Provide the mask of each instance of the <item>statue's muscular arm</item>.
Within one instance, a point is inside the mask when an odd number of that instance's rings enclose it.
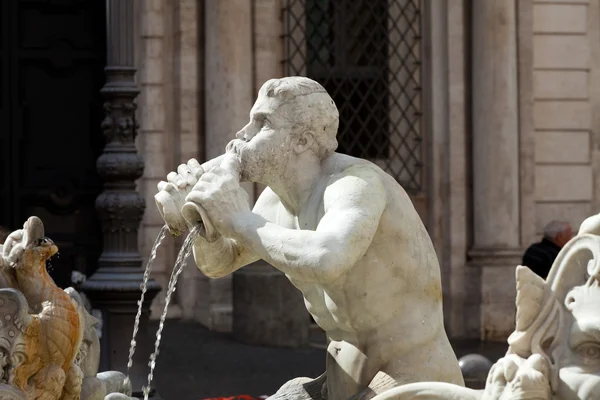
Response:
[[[204,274],[210,278],[219,278],[227,275],[250,263],[257,261],[260,257],[251,250],[241,245],[237,240],[221,236],[218,240],[212,243],[207,242],[204,238],[199,237],[194,244],[193,249],[193,253],[194,259],[198,267]],[[252,212],[268,221],[275,222],[276,218],[277,209],[280,204],[279,197],[268,187],[263,190],[256,202]]]
[[[375,234],[382,214],[386,206],[386,190],[377,173],[369,167],[354,166],[332,179],[325,190],[324,199],[325,213],[315,231],[288,229],[271,222],[259,215],[251,212],[235,220],[233,232],[236,240],[255,254],[291,277],[306,282],[330,282],[340,277],[360,259],[368,249]]]

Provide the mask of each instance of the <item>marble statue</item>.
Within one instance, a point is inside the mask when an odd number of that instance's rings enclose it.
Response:
[[[46,270],[46,261],[59,251],[54,243],[44,236],[44,225],[38,217],[29,217],[22,229],[12,232],[0,248],[0,399],[81,400],[103,400],[109,393],[118,392],[130,399],[131,388],[124,374],[114,371],[98,373],[100,347],[96,329],[97,320],[86,310],[78,292],[71,288],[63,290],[56,286]]]
[[[398,386],[421,381],[435,381],[464,386],[460,370],[443,325],[441,278],[437,256],[429,236],[407,193],[393,178],[371,162],[335,152],[339,113],[334,101],[320,84],[303,76],[268,80],[261,88],[250,114],[250,120],[227,146],[225,155],[201,165],[193,159],[168,175],[166,181],[159,184],[156,201],[164,219],[173,234],[179,234],[202,221],[206,232],[194,243],[193,252],[197,267],[210,278],[223,277],[256,260],[263,259],[285,274],[304,296],[306,307],[328,337],[326,374],[315,380],[300,378],[285,384],[273,398],[325,398],[339,400],[357,396],[366,398]],[[247,195],[239,181],[260,183],[267,186],[251,211]]]
[[[436,399],[494,400],[523,399],[552,400],[587,400],[600,399],[600,214],[587,218],[582,224],[577,236],[570,240],[560,252],[546,280],[533,273],[529,268],[521,266],[516,268],[517,291],[516,303],[517,309],[515,330],[508,340],[509,348],[507,354],[491,367],[484,389],[478,391],[442,382],[419,382],[397,387],[376,396],[373,400]]]

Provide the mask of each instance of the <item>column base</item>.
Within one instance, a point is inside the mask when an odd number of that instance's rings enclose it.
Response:
[[[516,282],[515,277],[516,267],[522,263],[523,250],[519,248],[475,248],[468,252],[470,268],[479,268],[481,272],[480,284],[481,296],[479,311],[480,323],[480,340],[487,341],[505,341],[515,328],[515,319],[516,309],[515,305],[516,295]]]
[[[265,345],[287,347],[298,347],[306,345],[308,341],[310,318],[305,306],[301,292],[291,284],[285,275],[262,260],[236,271],[233,275],[233,334],[236,339],[242,342],[257,345]]]
[[[100,340],[101,355],[100,360],[100,371],[119,371],[126,374],[130,342],[133,332],[135,318],[141,293],[140,286],[143,277],[143,273],[140,268],[128,267],[113,268],[109,267],[101,267],[89,279],[85,281],[82,288],[95,309],[102,310],[102,336]],[[137,344],[130,376],[133,393],[141,393],[142,388],[147,382],[147,367],[150,355],[153,349],[148,327],[150,305],[153,299],[160,290],[158,283],[150,278],[148,282],[139,325],[139,329],[136,339]],[[159,399],[158,395],[154,389],[154,398]]]

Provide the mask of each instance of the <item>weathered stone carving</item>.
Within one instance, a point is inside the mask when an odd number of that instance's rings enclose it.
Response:
[[[329,400],[343,400],[365,389],[372,392],[421,380],[435,380],[463,385],[458,362],[448,340],[443,323],[441,278],[437,256],[428,234],[408,195],[396,181],[373,163],[335,152],[339,113],[333,100],[319,83],[303,76],[269,80],[262,86],[250,114],[250,120],[227,146],[226,155],[201,165],[194,159],[182,165],[159,184],[159,193],[156,197],[160,212],[172,232],[179,233],[201,221],[206,231],[194,244],[194,258],[199,269],[210,278],[223,277],[256,260],[263,259],[285,274],[303,294],[308,311],[328,336],[326,376],[313,382],[300,378],[285,385],[274,398],[310,398],[309,387],[319,394],[324,386]],[[240,181],[256,182],[267,186],[251,211]]]
[[[285,384],[271,399],[452,399],[546,399],[563,400],[600,398],[600,214],[583,222],[579,234],[562,249],[546,282],[525,267],[517,267],[517,327],[509,339],[509,352],[491,368],[484,390],[464,389],[457,364],[443,330],[439,271],[436,255],[426,232],[407,195],[392,178],[369,162],[335,153],[338,113],[334,103],[322,86],[307,78],[291,77],[265,82],[250,113],[251,120],[228,146],[226,155],[200,165],[195,159],[181,165],[159,184],[156,200],[163,218],[174,235],[202,222],[206,231],[194,244],[194,257],[199,269],[208,277],[220,278],[262,257],[282,272],[303,292],[307,308],[328,336],[327,373],[317,379],[297,378]],[[251,211],[239,181],[257,182],[267,186]]]
[[[485,389],[478,391],[440,382],[422,382],[398,387],[375,397],[376,400],[425,398],[432,399],[517,400],[524,399],[559,400],[600,399],[600,213],[585,220],[578,233],[561,251],[545,281],[526,267],[517,267],[516,329],[508,339],[509,349],[506,355],[493,366],[488,375]]]
[[[38,217],[30,217],[22,229],[11,233],[0,250],[0,275],[2,279],[0,289],[0,398],[21,399],[68,400],[72,399],[103,400],[107,394],[116,391],[130,396],[131,389],[121,372],[98,373],[100,346],[95,326],[98,322],[85,308],[79,293],[72,288],[62,290],[56,286],[46,271],[46,261],[58,251],[53,242],[44,236],[43,222]]]

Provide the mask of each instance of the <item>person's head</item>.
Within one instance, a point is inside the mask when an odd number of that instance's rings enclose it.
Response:
[[[306,77],[287,77],[285,78],[268,80],[259,91],[257,99],[250,113],[250,122],[235,135],[237,139],[228,144],[228,149],[239,154],[242,163],[243,179],[264,183],[264,174],[279,170],[296,156],[311,153],[319,160],[323,160],[334,152],[337,147],[336,137],[339,121],[339,112],[334,102],[321,84]]]
[[[568,222],[554,220],[547,224],[544,230],[544,237],[554,243],[558,246],[562,248],[573,236],[572,227]]]

